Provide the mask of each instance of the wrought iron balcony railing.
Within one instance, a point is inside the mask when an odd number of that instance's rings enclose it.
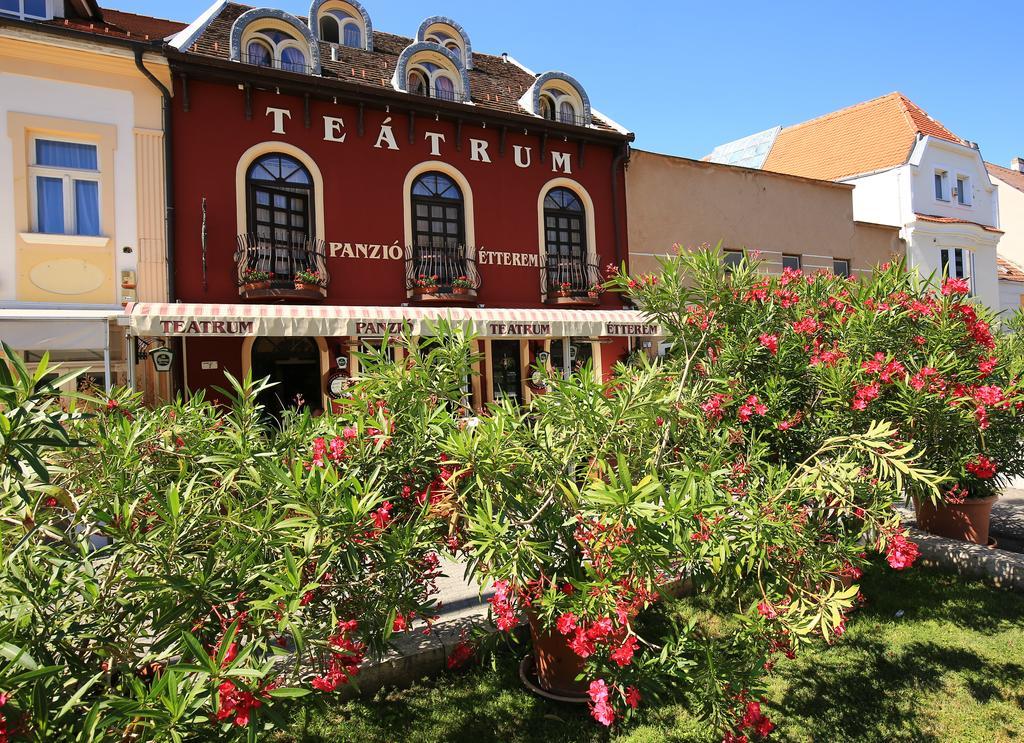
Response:
[[[439,241],[435,244],[408,246],[406,250],[406,288],[419,294],[438,295],[475,295],[481,284],[481,280],[476,265],[476,247],[453,244],[447,241]]]
[[[563,300],[582,303],[596,303],[599,299],[599,292],[593,292],[594,288],[600,285],[602,280],[598,266],[594,263],[589,263],[581,259],[556,256],[542,256],[542,265],[540,271],[542,301]]]
[[[409,91],[413,94],[440,100],[465,103],[470,101],[470,97],[466,92],[456,89],[449,90],[432,85],[429,89],[421,89]]]
[[[326,287],[331,279],[326,266],[326,246],[324,241],[316,238],[309,238],[289,244],[283,244],[252,234],[237,235],[237,249],[235,255],[237,283],[242,293],[248,296],[285,296],[299,292],[326,294]],[[299,289],[298,284],[310,287],[304,290]],[[315,278],[315,281],[302,281],[306,278]],[[317,287],[320,291],[314,293],[311,287]]]
[[[246,64],[277,69],[303,74],[313,74],[313,67],[304,61],[298,62],[275,57],[271,57],[261,54],[251,54],[244,52],[240,54],[239,61]]]

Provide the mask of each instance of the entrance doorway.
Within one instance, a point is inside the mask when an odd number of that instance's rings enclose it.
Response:
[[[251,363],[253,379],[268,377],[275,385],[261,393],[259,400],[269,415],[278,419],[284,409],[303,407],[313,411],[322,409],[320,357],[318,345],[314,339],[306,337],[261,337],[255,341],[252,348]]]
[[[493,399],[497,401],[503,399],[509,399],[517,403],[521,403],[522,376],[519,340],[495,340],[490,342]]]
[[[567,378],[569,374],[578,372],[588,364],[593,362],[593,344],[589,338],[582,338],[574,337],[569,339],[568,352],[568,359],[566,359],[562,339],[555,339],[550,342],[550,361],[552,368],[560,370],[563,376]]]

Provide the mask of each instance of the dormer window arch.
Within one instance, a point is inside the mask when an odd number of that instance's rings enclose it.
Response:
[[[291,14],[274,9],[254,8],[238,17],[232,26],[230,38],[230,60],[260,66],[271,67],[291,72],[321,74],[319,47],[308,27]]]
[[[565,73],[551,71],[538,76],[534,83],[520,101],[521,105],[535,115],[553,121],[584,126],[589,126],[592,122],[592,115],[589,97],[580,83]]]
[[[445,100],[462,102],[469,100],[469,84],[468,73],[457,53],[434,42],[417,42],[406,48],[399,57],[392,82],[395,89],[417,95]]]
[[[373,47],[373,28],[371,18],[363,5],[355,0],[313,0],[309,12],[309,26],[314,37],[319,41],[372,51]]]
[[[468,70],[473,68],[473,57],[471,39],[463,27],[452,19],[444,16],[434,16],[426,19],[421,23],[417,31],[416,42],[427,42],[434,43],[453,53],[459,58],[461,66]]]

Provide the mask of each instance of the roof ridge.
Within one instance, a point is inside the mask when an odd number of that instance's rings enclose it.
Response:
[[[910,122],[915,131],[921,132],[920,128],[914,120],[911,109],[915,110],[923,116],[944,130],[959,143],[964,143],[963,139],[948,127],[930,115],[930,114],[904,94],[897,92],[899,98],[905,113],[910,118]]]
[[[889,93],[839,109],[830,112],[808,120],[791,125],[782,127],[783,131],[792,130],[823,121],[831,118],[835,118],[853,111],[870,105],[879,103],[889,98],[896,96],[903,96],[897,90]]]

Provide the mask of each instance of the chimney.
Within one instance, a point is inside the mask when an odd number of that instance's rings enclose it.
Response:
[[[508,63],[508,58],[509,56],[507,52],[502,52],[501,56],[504,63]]]
[[[1010,169],[1020,172],[1024,173],[1024,158],[1017,156],[1019,157],[1015,157],[1011,160]]]

